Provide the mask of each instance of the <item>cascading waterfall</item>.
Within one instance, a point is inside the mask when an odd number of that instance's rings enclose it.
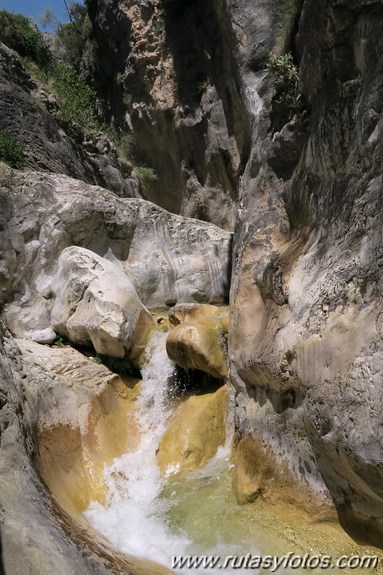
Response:
[[[140,428],[140,439],[138,447],[133,451],[115,459],[112,465],[104,470],[104,480],[108,487],[107,505],[103,507],[97,502],[92,503],[84,514],[86,519],[118,548],[127,553],[145,557],[161,563],[168,563],[168,554],[165,550],[175,554],[181,552],[189,542],[186,537],[172,535],[159,517],[161,503],[159,497],[163,484],[156,461],[156,452],[171,411],[167,400],[168,392],[167,385],[174,371],[174,364],[167,356],[165,348],[166,334],[160,332],[153,335],[147,350],[148,365],[142,370],[142,387],[138,402],[137,417]]]
[[[315,525],[291,527],[283,514],[279,518],[262,499],[256,503],[256,512],[252,506],[239,506],[233,497],[229,459],[232,435],[229,429],[227,442],[203,468],[168,479],[161,476],[156,460],[156,452],[172,412],[172,386],[176,366],[168,359],[165,346],[167,333],[155,333],[147,349],[147,365],[142,371],[142,385],[136,413],[140,434],[137,449],[115,459],[104,471],[104,480],[109,490],[105,507],[94,501],[84,513],[85,518],[120,551],[155,561],[172,569],[172,556],[207,556],[224,558],[233,557],[233,562],[224,568],[207,568],[173,567],[177,574],[233,575],[249,573],[249,567],[243,562],[250,553],[253,557],[260,554],[277,557],[293,552],[303,557],[308,549],[312,553],[340,555],[352,549],[337,531],[335,538],[330,524],[328,533],[320,529],[315,531]],[[296,567],[272,570],[272,565],[264,571],[251,566],[251,572],[258,575],[276,572],[286,575],[303,575],[306,571]],[[315,575],[323,571],[315,569],[309,571]],[[332,573],[348,573],[334,569]]]
[[[156,452],[172,411],[169,399],[171,392],[169,388],[175,368],[174,363],[167,357],[165,345],[167,333],[154,333],[147,350],[147,365],[142,371],[142,386],[136,414],[140,429],[140,437],[139,444],[135,450],[115,459],[112,465],[104,469],[104,480],[108,488],[107,501],[105,507],[94,501],[84,513],[85,518],[117,548],[125,553],[151,559],[170,568],[172,556],[190,555],[199,553],[212,555],[240,551],[237,547],[229,549],[227,543],[217,541],[215,530],[211,546],[193,541],[171,518],[173,508],[180,506],[179,513],[183,514],[183,506],[190,507],[189,497],[194,491],[208,488],[228,466],[231,437],[225,446],[218,449],[216,456],[202,469],[188,475],[188,488],[184,493],[181,483],[174,482],[169,487],[161,476],[156,461]],[[197,573],[196,569],[175,570],[179,573]],[[204,574],[214,573],[214,570],[204,569]]]

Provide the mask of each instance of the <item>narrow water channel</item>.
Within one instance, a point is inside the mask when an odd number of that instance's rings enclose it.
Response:
[[[228,441],[203,468],[178,477],[174,476],[167,480],[161,476],[156,461],[156,452],[172,412],[171,387],[174,381],[174,364],[168,359],[165,347],[166,333],[156,333],[147,351],[148,362],[142,373],[142,387],[138,402],[137,417],[140,430],[140,440],[135,450],[115,459],[112,465],[105,468],[104,479],[108,487],[108,495],[105,507],[94,501],[83,514],[88,522],[101,533],[120,551],[153,560],[172,569],[173,556],[220,556],[224,561],[227,556],[239,557],[225,568],[173,568],[177,574],[242,574],[249,573],[264,574],[273,572],[298,575],[324,573],[322,568],[303,569],[298,567],[274,569],[258,569],[250,566],[240,557],[264,555],[280,557],[290,554],[330,555],[335,558],[344,555],[376,554],[376,550],[361,548],[343,532],[332,514],[313,519],[302,511],[291,506],[272,505],[268,502],[260,501],[250,505],[241,506],[237,504],[232,492],[232,465],[230,461],[231,439],[232,433],[228,430]],[[331,573],[383,573],[379,568],[358,570],[330,568]]]

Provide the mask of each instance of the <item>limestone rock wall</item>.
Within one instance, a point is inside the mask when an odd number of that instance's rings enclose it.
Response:
[[[272,84],[264,68],[265,49],[278,49],[278,21],[282,20],[276,3],[230,2],[239,44],[243,80],[247,88],[247,105],[253,116],[253,149],[240,189],[239,212],[234,243],[234,270],[231,296],[230,350],[232,379],[238,391],[237,422],[242,434],[251,432],[261,446],[271,447],[277,456],[288,460],[292,473],[314,485],[321,481],[318,470],[335,502],[343,525],[358,539],[380,545],[383,522],[382,475],[382,418],[381,409],[382,345],[381,328],[382,306],[382,121],[383,67],[382,58],[382,4],[362,0],[317,2],[306,0],[292,24],[290,46],[300,71],[300,88],[305,109],[287,125],[276,124]],[[248,14],[249,37],[245,43],[242,25]]]
[[[107,191],[61,175],[9,172],[1,190],[1,299],[8,324],[15,333],[38,339],[49,326],[52,303],[51,283],[60,253],[70,245],[86,248],[116,265],[130,277],[143,304],[154,307],[184,302],[218,302],[227,299],[231,280],[229,346],[231,379],[237,391],[236,422],[242,445],[252,436],[252,451],[287,463],[292,476],[331,494],[344,527],[356,538],[381,547],[383,526],[382,353],[382,202],[382,105],[383,99],[382,4],[373,0],[268,0],[163,0],[89,0],[89,11],[100,47],[100,75],[96,84],[108,103],[108,120],[134,134],[136,164],[154,168],[159,178],[145,193],[160,207],[140,199],[121,199]],[[55,170],[55,155],[60,148],[59,171],[93,182],[88,158],[54,126],[40,137],[56,143],[38,159],[30,152],[32,167]],[[266,65],[271,52],[282,54],[290,51],[299,72],[300,109],[282,108]],[[11,81],[8,66],[2,66],[1,74],[16,85],[15,100],[24,102],[33,87],[16,63]],[[10,110],[10,88],[5,83],[4,101]],[[201,219],[235,231],[233,245],[231,234]],[[197,219],[166,213],[162,208]],[[47,117],[39,110],[36,117]]]
[[[88,138],[80,127],[61,118],[58,100],[42,84],[32,78],[16,53],[0,42],[0,129],[18,141],[23,147],[25,164],[31,169],[65,174],[89,183],[103,186],[123,196],[132,197],[140,197],[138,180],[119,163],[114,147],[105,135],[99,134]],[[4,180],[4,175],[0,172],[0,178]]]
[[[92,0],[88,5],[96,36],[101,47],[100,56],[105,73],[99,82],[99,89],[109,104],[109,117],[118,125],[130,128],[135,140],[134,154],[136,163],[152,167],[159,178],[146,192],[147,198],[170,211],[212,222],[228,230],[233,230],[235,220],[238,180],[249,152],[249,128],[248,119],[241,95],[241,85],[232,50],[232,27],[226,1],[206,0],[175,2],[170,1]]]
[[[59,257],[65,248],[72,246],[83,247],[97,255],[88,254],[90,276],[94,276],[93,268],[105,268],[114,275],[114,291],[106,289],[110,310],[126,305],[128,295],[118,290],[118,285],[128,285],[130,279],[143,305],[155,308],[183,302],[222,302],[227,299],[230,286],[230,264],[231,234],[211,224],[171,214],[149,202],[140,199],[120,198],[111,192],[62,175],[52,175],[28,171],[20,173],[10,171],[8,186],[0,189],[2,224],[0,231],[4,255],[1,268],[1,304],[5,306],[6,321],[12,332],[19,337],[26,337],[41,341],[49,340],[52,329],[51,311],[56,296],[63,297],[65,275],[59,274],[53,292],[52,281],[58,269]],[[71,281],[65,298],[72,303],[65,312],[67,321],[75,312],[74,303],[82,301],[83,319],[92,314],[83,284]],[[143,321],[148,321],[141,303],[130,308],[131,322],[127,320],[125,311],[119,315],[119,322],[129,325],[132,332],[137,310],[141,308]],[[125,347],[132,348],[132,343],[124,327],[115,325],[122,339],[126,336]],[[85,273],[79,256],[78,275]],[[91,300],[97,306],[97,295]],[[101,330],[96,338],[104,338]],[[106,321],[106,309],[101,313]],[[74,247],[72,251],[82,253]]]

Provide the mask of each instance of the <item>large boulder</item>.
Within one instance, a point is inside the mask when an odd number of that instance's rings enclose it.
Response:
[[[228,318],[228,309],[210,305],[182,304],[172,309],[168,316],[172,325],[176,324],[169,333],[166,343],[166,347],[169,358],[181,367],[188,369],[197,369],[205,372],[215,378],[221,379],[227,375],[227,363],[226,342]]]
[[[151,315],[142,304],[130,279],[119,267],[86,249],[73,246],[63,250],[58,261],[58,269],[52,281],[52,291],[55,301],[52,311],[51,320],[54,330],[79,345],[92,345],[98,353],[120,358],[125,357],[137,362],[142,354],[150,331],[155,325]]]
[[[142,303],[150,307],[162,307],[180,302],[222,302],[227,300],[230,282],[230,256],[231,234],[211,224],[174,215],[143,200],[118,197],[111,192],[61,175],[52,175],[34,172],[18,172],[7,169],[6,187],[0,189],[1,217],[0,239],[5,251],[0,269],[1,279],[0,303],[5,305],[5,318],[12,332],[18,336],[39,339],[43,331],[51,329],[51,312],[54,301],[52,297],[52,279],[57,271],[59,256],[65,248],[73,245],[87,249],[117,265],[131,280]]]
[[[204,465],[210,458],[214,456],[219,446],[224,445],[227,434],[227,425],[229,390],[227,386],[223,386],[215,392],[196,396],[191,396],[180,405],[174,414],[161,440],[157,455],[157,461],[162,472],[169,475],[198,468]]]
[[[202,319],[206,319],[214,316],[225,324],[223,328],[225,333],[227,333],[228,327],[229,308],[224,306],[220,307],[209,304],[203,304],[187,303],[185,304],[177,304],[170,309],[168,314],[170,327],[174,327],[187,321],[194,321]]]

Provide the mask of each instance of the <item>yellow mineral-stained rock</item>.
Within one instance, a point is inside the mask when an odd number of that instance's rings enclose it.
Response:
[[[220,307],[209,304],[204,304],[188,303],[186,304],[180,304],[176,305],[169,310],[169,323],[171,328],[185,322],[201,320],[210,317],[214,317],[221,320],[228,318],[229,308],[225,306]]]
[[[110,371],[103,365],[98,364],[69,347],[51,348],[36,343],[19,340],[19,347],[36,367],[44,367],[46,373],[55,377],[55,385],[40,392],[38,397],[30,396],[28,400],[32,407],[37,401],[39,408],[39,420],[36,427],[37,456],[36,465],[41,476],[61,508],[77,521],[83,522],[81,514],[93,499],[104,504],[107,488],[103,480],[104,466],[111,464],[114,458],[134,449],[137,445],[140,434],[135,415],[136,403],[141,384],[139,380],[132,378],[122,378]]]
[[[190,397],[178,407],[162,438],[157,455],[157,460],[162,472],[168,474],[192,470],[203,466],[216,452],[219,446],[225,443],[226,435],[228,404],[229,391],[227,386],[223,386],[215,392],[207,394]]]
[[[239,504],[251,503],[267,490],[267,484],[272,476],[272,468],[269,461],[267,461],[262,451],[250,436],[245,436],[238,444],[235,451],[234,462],[233,488],[237,500]]]
[[[182,367],[201,370],[218,379],[225,377],[227,373],[227,359],[224,338],[228,328],[227,310],[215,306],[198,304],[196,305],[179,305],[169,316],[169,320],[175,327],[170,331],[166,345],[168,355],[176,364]]]

